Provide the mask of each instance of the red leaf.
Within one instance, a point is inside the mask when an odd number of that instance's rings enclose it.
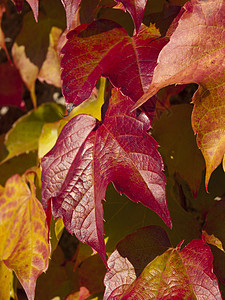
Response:
[[[72,23],[73,20],[80,4],[81,0],[61,0],[61,1],[64,6],[66,12],[67,24],[67,28],[69,29],[71,27]]]
[[[67,34],[68,41],[62,50],[63,56],[61,63],[62,69],[63,91],[67,103],[73,102],[78,105],[90,96],[92,91],[100,76],[108,77],[114,86],[120,88],[123,93],[131,98],[135,101],[139,99],[142,94],[148,90],[152,77],[152,73],[156,64],[156,60],[159,52],[166,42],[166,39],[157,39],[161,36],[154,26],[148,28],[143,26],[138,35],[131,37],[127,34],[125,30],[112,21],[106,20],[95,21],[88,25],[82,25]]]
[[[131,15],[135,25],[136,33],[138,33],[139,29],[140,29],[144,13],[147,2],[147,0],[116,0],[117,2],[121,2],[124,6],[125,8],[130,14]]]
[[[193,0],[186,3],[181,17],[175,30],[171,36],[170,41],[163,49],[158,58],[158,64],[154,71],[152,82],[148,92],[142,97],[139,100],[134,107],[135,109],[156,93],[160,89],[168,85],[194,82],[200,85],[198,90],[193,97],[193,101],[195,105],[192,116],[192,126],[197,136],[197,143],[203,154],[206,164],[206,177],[205,181],[207,186],[211,174],[221,162],[224,155],[225,143],[224,135],[225,131],[225,104],[223,95],[225,91],[224,86],[224,54],[225,4],[223,1],[205,1]]]
[[[54,148],[42,159],[43,180],[42,191],[42,202],[46,211],[50,201],[54,218],[62,217],[68,231],[75,234],[79,240],[88,244],[97,251],[98,251],[105,263],[105,249],[103,237],[104,231],[102,201],[104,199],[107,186],[112,181],[119,192],[123,193],[135,202],[140,202],[154,211],[162,218],[167,225],[171,227],[171,222],[166,202],[165,187],[165,177],[162,172],[163,166],[162,160],[157,150],[157,144],[153,138],[145,132],[150,128],[148,118],[143,121],[136,118],[134,113],[130,114],[129,111],[133,104],[129,98],[122,96],[118,90],[114,90],[104,121],[99,127],[99,123],[94,131],[97,122],[93,117],[86,115],[79,115],[70,120],[63,129]]]
[[[0,65],[0,107],[5,105],[7,106],[12,105],[17,106],[22,108],[24,105],[22,98],[23,90],[23,83],[18,70],[11,64],[7,62]]]
[[[106,290],[104,300],[123,299],[159,299],[163,300],[174,299],[211,299],[217,300],[222,299],[217,280],[212,269],[213,257],[209,247],[205,245],[201,240],[195,239],[182,250],[180,252],[180,245],[176,248],[171,248],[150,262],[144,269],[140,276],[136,280],[136,275],[134,270],[134,266],[124,251],[122,256],[118,250],[114,251],[108,261],[109,270],[106,274],[105,279]],[[135,249],[136,245],[131,245]]]

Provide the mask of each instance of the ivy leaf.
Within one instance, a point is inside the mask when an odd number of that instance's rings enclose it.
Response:
[[[73,20],[80,4],[81,0],[61,0],[61,1],[64,6],[66,12],[67,26],[68,30],[71,27],[72,23]]]
[[[38,149],[38,144],[39,138],[41,134],[43,125],[48,122],[54,122],[60,119],[64,112],[63,107],[54,103],[46,103],[39,106],[37,110],[33,110],[28,113],[20,118],[14,123],[13,127],[7,134],[5,138],[5,145],[8,151],[9,152],[7,156],[4,160],[5,161],[13,157],[23,153]]]
[[[159,32],[153,25],[148,28],[143,25],[138,35],[131,37],[126,33],[126,31],[117,24],[109,20],[97,20],[88,25],[81,25],[74,30],[69,32],[67,36],[68,40],[62,51],[64,55],[61,62],[62,69],[63,91],[67,103],[72,103],[78,105],[89,97],[100,76],[108,77],[114,86],[120,88],[122,93],[130,97],[135,101],[139,99],[143,93],[147,91],[152,78],[152,73],[156,64],[156,60],[159,52],[166,43],[167,39],[158,39],[160,36]]]
[[[187,2],[184,6],[184,12],[180,18],[179,22],[168,43],[161,52],[158,58],[158,64],[154,71],[152,82],[148,92],[136,103],[133,109],[137,108],[160,89],[168,85],[174,84],[181,84],[194,82],[200,85],[193,98],[194,108],[192,116],[192,126],[197,136],[197,143],[203,154],[206,164],[206,174],[205,183],[207,188],[209,179],[212,173],[222,161],[225,151],[225,103],[223,95],[225,91],[224,84],[224,69],[223,58],[225,54],[224,45],[224,38],[218,38],[218,36],[223,37],[225,26],[224,20],[225,12],[225,3],[222,1],[216,1],[210,0],[206,2],[194,0]]]
[[[135,25],[136,33],[138,33],[141,26],[142,21],[145,9],[147,2],[147,0],[116,0],[117,2],[122,3],[125,8],[130,14],[131,15]]]
[[[45,80],[48,84],[52,84],[57,87],[61,88],[61,81],[60,62],[57,47],[58,41],[62,32],[62,30],[58,28],[53,26],[51,29],[49,36],[49,45],[45,61],[43,62],[42,66],[38,75],[38,79],[43,82]]]
[[[146,133],[150,125],[148,118],[144,121],[136,118],[135,113],[129,114],[130,109],[134,103],[129,98],[124,96],[117,90],[113,90],[108,109],[103,123],[99,124],[92,116],[84,115],[77,116],[70,120],[63,129],[54,147],[42,160],[42,202],[50,220],[49,208],[51,204],[53,218],[62,217],[66,228],[70,233],[74,233],[80,241],[85,242],[97,251],[106,263],[105,254],[102,200],[104,199],[107,186],[112,181],[119,192],[123,193],[135,202],[139,202],[153,210],[162,218],[167,225],[171,228],[171,222],[166,202],[165,187],[165,177],[162,172],[163,166],[162,160],[157,150],[157,144],[153,138]]]
[[[104,299],[140,299],[155,299],[213,299],[217,300],[222,299],[217,279],[212,270],[213,257],[209,247],[205,245],[202,240],[196,239],[187,245],[184,249],[180,250],[181,244],[175,248],[171,248],[153,260],[145,267],[140,276],[136,275],[134,263],[137,256],[135,251],[139,245],[135,243],[137,239],[133,239],[132,248],[127,246],[125,242],[129,242],[128,237],[124,239],[123,252],[117,246],[117,250],[113,252],[108,261],[109,270],[107,272],[104,280],[106,287]],[[135,249],[133,254],[131,249]],[[144,246],[145,239],[142,248]]]
[[[35,195],[35,187],[30,175],[28,174],[21,177],[17,175],[12,176],[6,183],[5,188],[0,196],[0,211],[1,215],[0,234],[1,241],[0,250],[0,260],[3,260],[6,266],[15,272],[22,285],[25,290],[29,300],[33,300],[36,282],[38,276],[48,268],[48,261],[50,253],[50,249],[48,241],[48,230],[46,222],[46,217],[43,208],[41,204]],[[29,182],[31,189],[31,191],[26,183]]]

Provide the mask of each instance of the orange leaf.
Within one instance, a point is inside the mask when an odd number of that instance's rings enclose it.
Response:
[[[179,20],[177,27],[171,36],[170,41],[163,49],[158,56],[158,64],[154,71],[152,82],[147,93],[140,98],[133,108],[133,110],[146,101],[160,89],[168,85],[175,84],[184,84],[194,82],[200,85],[193,98],[194,105],[195,104],[192,116],[192,126],[194,131],[197,135],[197,143],[203,154],[206,164],[206,176],[205,183],[207,188],[208,182],[211,174],[221,162],[225,152],[225,105],[224,96],[225,92],[224,61],[224,57],[225,53],[224,48],[224,36],[225,24],[224,20],[225,10],[225,2],[212,0],[204,1],[193,0],[186,3],[184,7],[184,11]]]
[[[26,176],[21,177],[16,174],[7,180],[3,193],[2,192],[0,197],[0,217],[1,221],[0,226],[0,238],[1,242],[0,247],[0,260],[3,260],[7,267],[15,271],[16,274],[27,294],[29,300],[33,300],[37,277],[48,268],[48,261],[50,253],[50,247],[48,241],[48,231],[46,223],[46,218],[41,204],[35,196],[35,187],[32,181]],[[28,181],[31,187],[31,191],[26,182]]]

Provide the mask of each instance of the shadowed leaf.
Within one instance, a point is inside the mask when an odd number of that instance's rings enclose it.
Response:
[[[27,0],[27,1],[29,4],[33,12],[34,17],[36,22],[38,22],[38,12],[39,4],[39,0]],[[12,0],[12,1],[15,5],[17,9],[18,12],[20,13],[22,10],[24,0]]]
[[[24,105],[24,103],[22,99],[23,89],[23,84],[22,80],[18,71],[13,65],[8,62],[5,63],[1,64],[0,65],[0,106],[7,106],[14,105],[22,108]],[[10,77],[10,82],[9,80]]]
[[[223,226],[221,226],[225,221],[225,199],[223,199],[219,201],[216,201],[211,209],[207,215],[204,227],[204,229],[207,233],[209,235],[213,235],[217,238],[222,242],[222,247],[224,250],[225,246],[225,235],[224,231]]]
[[[160,146],[159,150],[168,169],[170,176],[173,176],[174,173],[179,173],[182,178],[188,183],[194,195],[197,195],[202,178],[202,173],[205,167],[204,160],[200,151],[197,147],[193,131],[191,127],[191,121],[190,119],[192,110],[192,106],[187,104],[173,106],[163,113],[159,120],[154,123],[152,134],[159,144]]]

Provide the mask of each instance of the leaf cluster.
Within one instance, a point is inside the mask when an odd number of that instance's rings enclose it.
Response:
[[[225,295],[225,237],[223,227],[225,216],[225,91],[224,84],[225,0],[169,0],[39,0],[0,0],[0,246],[0,300],[83,299],[115,300],[123,299],[222,299]]]

